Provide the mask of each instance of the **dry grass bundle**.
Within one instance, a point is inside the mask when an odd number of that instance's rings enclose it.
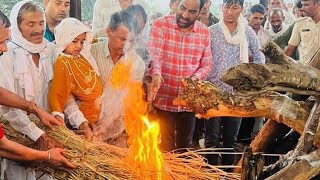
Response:
[[[43,171],[51,174],[56,179],[61,180],[70,179],[74,180],[83,179],[158,179],[158,172],[149,172],[151,170],[141,169],[130,162],[130,149],[122,148],[98,142],[88,142],[65,127],[59,127],[54,131],[46,130],[46,131],[50,137],[61,143],[68,149],[65,155],[70,161],[76,163],[79,167],[69,172],[64,172],[59,170],[55,167],[38,164],[38,168]],[[193,151],[189,151],[180,154],[172,153],[167,153],[163,154],[164,166],[161,179],[197,179],[201,180],[222,179],[240,179],[240,176],[236,174],[229,174],[205,163],[204,158]],[[0,121],[3,125],[7,138],[28,146],[32,145],[32,141],[13,129],[5,119],[1,117]]]

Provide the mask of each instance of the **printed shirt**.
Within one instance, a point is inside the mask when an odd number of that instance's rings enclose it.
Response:
[[[179,92],[181,89],[181,78],[184,78],[194,76],[200,79],[205,79],[210,71],[211,67],[212,58],[210,46],[210,34],[208,28],[197,20],[189,33],[184,33],[180,31],[176,22],[176,15],[169,15],[164,17],[160,18],[155,21],[151,30],[148,45],[148,50],[151,62],[150,71],[151,76],[158,74],[164,79],[154,101],[155,106],[163,110],[175,112],[180,112],[185,110],[184,108],[173,105],[173,100],[177,97]]]
[[[211,43],[212,41],[211,47],[213,63],[213,67],[209,75],[208,80],[216,85],[223,90],[231,93],[233,88],[220,80],[223,73],[230,68],[240,63],[240,45],[229,44],[226,40],[221,28],[220,24],[216,24],[210,27],[211,37]],[[246,27],[245,31],[248,44],[249,56],[252,56],[254,63],[265,63],[265,58],[261,51],[259,50],[260,48],[259,42],[256,35],[254,31],[251,27],[247,26]],[[234,35],[238,32],[236,30],[230,35]]]

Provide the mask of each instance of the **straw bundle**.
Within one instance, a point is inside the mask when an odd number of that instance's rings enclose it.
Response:
[[[103,143],[97,142],[89,142],[85,140],[80,136],[75,134],[65,127],[59,127],[54,131],[48,130],[44,128],[47,133],[50,137],[64,145],[67,150],[66,155],[65,153],[66,158],[78,165],[78,168],[68,172],[64,172],[54,167],[38,163],[36,168],[42,171],[47,172],[52,175],[54,179],[63,180],[68,179],[72,180],[87,179],[159,179],[158,173],[147,169],[141,169],[130,161],[130,148],[121,148]],[[222,179],[240,179],[239,175],[235,174],[229,174],[210,165],[205,162],[202,156],[193,151],[188,151],[182,154],[170,153],[163,154],[164,166],[161,179],[197,179],[201,180]],[[32,146],[32,141],[13,129],[5,119],[1,117],[0,121],[3,125],[6,135],[10,139],[25,145]]]

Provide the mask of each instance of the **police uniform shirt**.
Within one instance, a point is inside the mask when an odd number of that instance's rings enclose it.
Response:
[[[314,20],[310,17],[306,17],[298,20],[296,22],[293,29],[292,35],[289,41],[289,44],[295,46],[299,46],[300,60],[305,64],[309,64],[312,58],[320,47],[320,22],[317,23],[313,21]]]

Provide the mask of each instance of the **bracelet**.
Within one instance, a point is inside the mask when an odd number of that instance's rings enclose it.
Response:
[[[52,151],[48,150],[48,161],[52,160],[51,159],[51,152]]]
[[[27,115],[29,115],[33,112],[35,107],[36,107],[36,103],[33,101],[28,102],[30,103],[28,107],[27,108]]]

